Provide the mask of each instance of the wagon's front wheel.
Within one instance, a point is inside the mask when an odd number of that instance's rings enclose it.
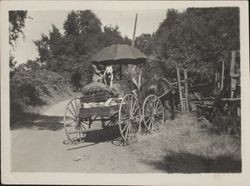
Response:
[[[149,95],[145,100],[143,104],[142,110],[143,120],[144,125],[148,132],[158,131],[159,130],[159,126],[164,123],[164,108],[162,103],[160,99],[155,95]]]
[[[64,116],[64,127],[66,135],[69,141],[73,144],[77,144],[83,142],[84,138],[85,140],[86,134],[82,131],[86,129],[87,129],[89,125],[89,121],[87,120],[85,121],[79,118],[80,109],[81,107],[81,103],[79,98],[73,98],[75,99],[71,99],[67,105],[66,108]]]
[[[128,94],[124,96],[120,104],[119,110],[118,121],[118,122],[120,133],[123,139],[126,144],[130,144],[136,141],[137,139],[137,135],[140,129],[141,117],[141,112],[139,103],[137,99],[134,95],[130,94]]]

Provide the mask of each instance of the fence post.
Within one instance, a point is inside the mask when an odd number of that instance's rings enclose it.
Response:
[[[231,63],[230,70],[231,84],[230,89],[231,87],[231,96],[229,97],[233,98],[234,94],[234,92],[236,81],[233,76],[235,74],[235,70],[236,56],[236,51],[232,51],[231,54]]]
[[[185,103],[186,107],[186,112],[189,112],[188,95],[188,82],[187,69],[184,69],[184,75],[185,89],[185,97],[186,105]]]
[[[220,93],[221,93],[224,87],[224,79],[225,67],[225,63],[223,59],[222,63],[222,67],[221,78],[221,84]]]
[[[182,92],[181,82],[180,75],[180,70],[177,66],[177,81],[179,93],[180,104],[181,112],[183,112],[183,107]]]

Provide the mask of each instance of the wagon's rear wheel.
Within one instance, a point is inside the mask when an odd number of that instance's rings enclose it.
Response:
[[[140,129],[141,118],[141,114],[139,102],[135,96],[131,94],[128,94],[124,96],[120,104],[118,118],[118,122],[120,133],[122,137],[122,138],[126,144],[130,144],[136,141],[137,139],[137,134]]]
[[[149,95],[144,101],[142,109],[143,121],[145,128],[150,132],[157,131],[159,130],[159,126],[164,123],[164,108],[162,103],[160,99],[155,95]]]
[[[83,131],[83,130],[88,128],[89,126],[89,121],[80,119],[79,116],[81,105],[80,100],[79,98],[75,98],[71,100],[70,100],[68,104],[67,105],[64,116],[64,127],[66,135],[71,143],[76,144],[83,142],[83,141],[86,136],[85,132],[84,134]]]

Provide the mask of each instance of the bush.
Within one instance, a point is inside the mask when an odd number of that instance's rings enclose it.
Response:
[[[69,88],[69,84],[65,81],[63,77],[62,77],[56,73],[50,71],[44,70],[35,70],[35,71],[27,69],[24,65],[20,65],[20,66],[16,68],[14,72],[11,72],[10,77],[10,111],[11,123],[16,121],[21,116],[26,112],[30,112],[36,107],[40,107],[47,104],[57,97],[62,97],[71,94],[71,89]]]

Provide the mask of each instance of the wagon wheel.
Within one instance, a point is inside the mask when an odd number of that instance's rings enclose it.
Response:
[[[70,142],[74,144],[77,144],[83,141],[87,134],[83,133],[83,130],[89,128],[90,124],[89,125],[89,120],[84,120],[79,118],[79,114],[81,106],[80,100],[79,98],[75,98],[71,100],[70,100],[66,108],[64,118],[64,126],[65,132]]]
[[[113,115],[109,116],[105,116],[101,117],[102,126],[103,128],[110,127],[114,127],[118,125],[118,111],[115,112],[111,114]],[[114,102],[115,100],[116,99],[112,98],[111,97],[110,102]]]
[[[150,132],[159,130],[159,125],[163,124],[164,122],[164,108],[162,103],[158,97],[154,95],[149,95],[145,100],[143,104],[142,110],[143,118],[143,122],[147,130]]]
[[[122,137],[122,138],[126,144],[130,144],[136,141],[137,139],[137,133],[139,132],[141,120],[141,114],[139,102],[135,96],[131,94],[128,94],[124,96],[120,104],[118,116],[118,122],[120,133]]]

